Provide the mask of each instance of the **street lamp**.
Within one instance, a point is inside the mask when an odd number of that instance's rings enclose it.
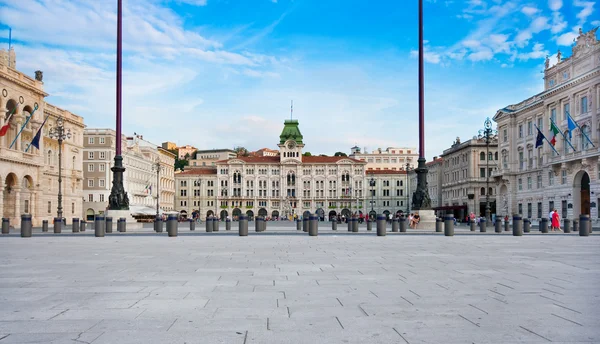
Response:
[[[202,178],[197,178],[199,179],[195,180],[196,185],[198,188],[198,211],[197,215],[199,219],[200,217],[200,213],[201,195],[201,184]]]
[[[407,163],[405,168],[406,174],[406,188],[407,208],[407,216],[410,212],[410,183],[409,172],[415,169],[412,167],[411,167],[410,163]]]
[[[475,191],[474,189],[474,193],[470,193],[467,195],[469,200],[473,200],[473,211],[472,211],[475,215],[475,206],[476,208],[475,201]],[[470,219],[470,216],[469,217]]]
[[[160,183],[159,179],[161,170],[162,171],[164,171],[164,167],[161,165],[160,158],[157,158],[153,164],[152,167],[152,171],[157,173],[157,180],[156,207],[156,217],[158,220],[159,216],[159,207],[160,187]]]
[[[492,140],[497,134],[497,130],[492,129],[492,123],[489,117],[484,121],[484,128],[479,130],[478,139],[485,139],[486,147],[486,190],[485,194],[486,196],[486,204],[485,215],[487,223],[490,224],[491,222],[491,211],[489,203],[489,159],[490,161],[489,152],[489,145]]]
[[[371,207],[372,205],[371,213],[374,212],[374,199],[373,201],[374,195],[374,189],[376,184],[375,180],[373,176],[373,173],[370,173],[371,178],[370,178],[369,182],[371,189]]]
[[[59,148],[58,153],[58,203],[57,216],[61,222],[63,218],[62,203],[62,144],[64,140],[71,138],[71,133],[70,129],[64,129],[64,121],[61,115],[56,122],[56,127],[51,128],[49,135],[51,139],[57,139]]]

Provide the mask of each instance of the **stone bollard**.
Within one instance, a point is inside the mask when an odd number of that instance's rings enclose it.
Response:
[[[369,218],[371,217],[367,218],[367,231],[372,231],[372,227],[373,221]]]
[[[72,221],[72,232],[75,233],[80,232],[80,223],[79,218],[73,218]]]
[[[42,223],[42,232],[48,232],[48,220],[43,220]],[[83,225],[85,225],[85,221],[83,221]]]
[[[523,232],[526,233],[530,233],[531,226],[531,222],[528,218],[524,218],[526,219],[523,219]]]
[[[225,222],[226,222],[226,231],[230,231],[231,229],[231,219],[227,218]]]
[[[476,231],[476,221],[474,220],[470,220],[470,231],[472,232]]]
[[[121,223],[121,232],[124,233],[126,232],[126,218],[122,217],[121,219],[120,217]]]
[[[332,229],[333,231],[337,231],[337,219],[335,218],[333,218],[331,222],[332,224]]]
[[[189,219],[189,225],[190,231],[195,231],[195,225],[196,223],[194,219]]]
[[[480,217],[480,224],[479,222],[480,228],[480,232],[486,232],[487,225],[486,224],[486,219],[482,217],[481,219]]]
[[[444,217],[444,235],[447,236],[454,236],[454,215],[452,214],[446,214]]]
[[[32,218],[31,214],[22,214],[21,217],[21,237],[27,238],[32,236]]]
[[[505,232],[509,232],[510,230],[510,223],[508,219],[504,221],[504,230]]]
[[[205,223],[206,227],[206,232],[211,232],[213,231],[212,216],[208,216],[206,219]],[[247,222],[247,217],[246,220]]]
[[[398,218],[393,218],[392,221],[392,232],[399,232],[399,223]]]
[[[60,234],[62,230],[62,227],[61,218],[55,217],[54,220],[54,233],[56,234]]]
[[[542,218],[540,223],[539,224],[539,231],[543,233],[548,233],[548,219],[546,218]]]
[[[318,216],[315,214],[311,214],[309,218],[309,236],[318,236]]]
[[[122,222],[121,218],[117,218],[117,223],[116,228],[118,233],[121,233],[122,231]]]
[[[578,233],[579,231],[579,221],[577,219],[573,219],[572,222],[572,232]]]
[[[564,218],[563,221],[563,227],[564,233],[571,233],[571,222],[568,218]]]
[[[522,236],[523,234],[523,219],[520,214],[516,214],[514,215],[513,216],[513,236]]]
[[[356,232],[355,233],[359,231],[358,222],[358,218],[356,217],[352,217],[352,232]]]
[[[219,231],[220,221],[219,217],[215,217],[217,216],[213,217],[213,232],[217,232]]]
[[[160,233],[162,233],[163,229],[162,220],[163,219],[159,216],[155,218],[154,226],[155,232]]]
[[[96,215],[94,223],[95,233],[95,237],[104,237],[105,235],[105,220],[103,215]]]
[[[302,230],[303,221],[299,218],[296,219],[296,224],[297,230]]]
[[[589,236],[591,224],[589,215],[580,214],[579,219],[579,236]]]
[[[113,218],[107,216],[105,219],[105,233],[109,234],[112,233],[113,222]]]
[[[254,218],[255,226],[255,232],[260,232],[261,230],[261,223],[260,225],[261,220],[261,216],[257,216]]]
[[[495,232],[498,233],[502,233],[502,220],[500,218],[496,218],[495,223]]]
[[[267,226],[267,222],[265,216],[264,218],[263,216],[262,221],[261,223],[262,227],[261,231],[266,231]]]
[[[166,227],[168,235],[168,237],[177,237],[178,231],[178,222],[177,215],[171,214],[167,216],[167,222]]]
[[[80,222],[80,227],[79,225],[80,232],[85,232],[87,225],[87,221],[83,219],[81,219]],[[47,220],[46,222],[46,232],[47,230]]]
[[[307,232],[308,234],[309,224],[309,217],[303,216],[302,223],[302,228],[303,232]]]
[[[378,214],[376,218],[376,228],[377,236],[386,236],[386,216],[383,214]]]
[[[444,220],[440,217],[436,217],[436,226],[435,231],[441,233],[443,230]]]
[[[407,226],[408,228],[407,222],[407,218],[406,218],[403,216],[401,216],[399,220],[400,233],[401,232],[403,233],[407,232]]]
[[[348,231],[348,232],[352,232],[353,227],[352,226],[352,218],[350,217],[351,218],[346,218],[347,225]]]
[[[238,219],[239,229],[239,236],[248,236],[248,216],[243,214],[241,214]]]
[[[4,234],[9,234],[10,230],[10,222],[9,218],[2,218],[2,229],[1,233]]]

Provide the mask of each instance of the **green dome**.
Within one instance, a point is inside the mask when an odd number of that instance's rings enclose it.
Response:
[[[280,136],[280,144],[284,144],[287,140],[293,140],[297,143],[300,144],[304,143],[302,141],[303,137],[299,129],[299,125],[298,120],[284,120],[284,127]]]

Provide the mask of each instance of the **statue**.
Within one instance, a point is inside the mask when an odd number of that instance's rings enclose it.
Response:
[[[579,28],[579,36],[582,36],[583,34],[582,28]]]
[[[35,72],[35,80],[42,82],[43,80],[43,72],[39,70],[38,70],[36,71]]]
[[[562,55],[560,49],[558,49],[557,56],[557,62],[560,63],[561,61],[561,57]]]
[[[550,63],[548,54],[546,57],[545,64],[545,69],[548,69],[549,67],[549,63]]]
[[[505,193],[502,195],[503,209],[504,213],[508,215],[508,200]]]

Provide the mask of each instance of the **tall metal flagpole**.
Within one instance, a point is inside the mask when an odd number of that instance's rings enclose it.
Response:
[[[111,191],[109,198],[109,210],[129,210],[129,200],[123,186],[123,174],[125,170],[122,163],[122,149],[121,138],[122,134],[121,127],[121,121],[122,115],[121,110],[122,106],[122,0],[117,0],[118,4],[117,27],[117,40],[116,93],[116,152],[114,160],[114,165],[111,169],[113,172],[113,181]]]
[[[428,171],[426,166],[425,151],[424,124],[424,69],[423,56],[424,52],[423,45],[423,0],[418,0],[419,6],[418,12],[419,18],[418,22],[419,28],[419,57],[418,55],[419,70],[418,74],[419,80],[419,152],[418,165],[415,171],[417,174],[417,187],[415,192],[413,195],[413,204],[412,208],[416,210],[421,210],[430,209],[430,200],[427,187],[427,175]]]

